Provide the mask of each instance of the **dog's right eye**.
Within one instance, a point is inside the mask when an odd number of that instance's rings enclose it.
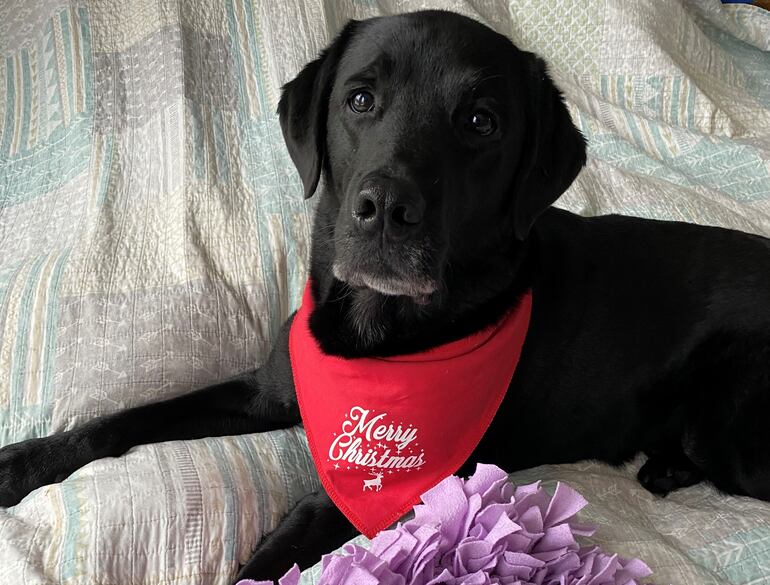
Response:
[[[493,116],[487,112],[482,110],[479,110],[472,113],[469,119],[469,124],[473,131],[479,135],[486,136],[493,134],[497,127]]]
[[[348,102],[350,109],[357,113],[365,113],[371,111],[374,107],[375,100],[373,94],[367,91],[355,91],[349,98]]]

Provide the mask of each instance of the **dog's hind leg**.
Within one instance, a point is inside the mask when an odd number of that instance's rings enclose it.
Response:
[[[679,471],[684,483],[688,483],[687,471],[693,471],[691,465],[716,487],[726,493],[749,496],[770,501],[770,342],[765,335],[751,335],[745,333],[739,337],[721,336],[698,361],[704,365],[697,375],[685,409],[685,418],[682,425],[682,452],[674,458],[671,468]],[[652,459],[640,472],[640,481],[656,487],[667,488],[664,466]],[[677,472],[669,474],[676,480]]]
[[[699,483],[704,477],[703,473],[696,466],[685,454],[681,447],[677,446],[670,449],[653,450],[647,451],[648,459],[638,471],[637,479],[644,488],[655,494],[664,496],[675,490]]]
[[[667,415],[662,417],[658,414],[655,424],[647,424],[652,432],[647,446],[643,449],[648,458],[637,473],[637,478],[641,485],[653,494],[664,496],[673,491],[699,483],[705,476],[685,453],[683,435],[686,419],[686,409],[684,404],[680,404]],[[661,407],[657,407],[655,411],[659,413],[665,410]]]
[[[704,421],[700,428],[701,437],[697,452],[706,462],[703,466],[706,476],[717,488],[728,493],[748,496],[770,502],[770,370],[756,370],[746,373],[737,380],[742,384],[739,397],[733,397],[733,404],[726,408],[716,409],[712,417]],[[718,416],[724,421],[720,427],[712,422]]]
[[[277,580],[295,563],[304,570],[319,561],[322,555],[337,548],[359,533],[334,504],[325,492],[319,491],[305,496],[271,534],[264,538],[247,564],[243,566],[236,579]]]

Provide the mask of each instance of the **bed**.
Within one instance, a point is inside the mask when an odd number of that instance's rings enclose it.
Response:
[[[770,236],[770,12],[743,4],[723,6],[717,0],[617,2],[594,0],[427,1],[381,0],[228,0],[44,1],[0,6],[0,445],[68,429],[98,415],[183,393],[261,364],[283,319],[297,306],[305,278],[312,204],[302,200],[300,183],[283,144],[275,112],[280,89],[348,19],[428,7],[450,8],[482,20],[523,47],[543,55],[589,145],[590,164],[557,205],[584,214],[620,213],[725,226]],[[0,511],[0,583],[15,585],[226,585],[261,537],[274,528],[293,503],[318,486],[301,427],[273,433],[142,446],[120,458],[95,461],[60,484],[39,488],[16,506]],[[688,585],[770,583],[770,505],[696,486],[657,500],[634,482],[637,461],[620,470],[594,463],[543,467],[514,474],[514,482],[566,480],[591,502],[581,517],[602,525],[594,540],[608,550],[644,559],[655,571],[654,582]],[[317,571],[307,571],[303,582],[315,583]]]

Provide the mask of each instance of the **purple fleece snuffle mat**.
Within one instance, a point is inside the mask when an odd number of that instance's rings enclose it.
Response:
[[[596,546],[579,546],[576,537],[593,535],[595,528],[574,522],[573,517],[588,503],[581,495],[567,485],[559,483],[552,497],[538,483],[516,487],[509,482],[507,474],[496,466],[479,464],[473,476],[465,480],[452,475],[421,496],[423,504],[415,506],[414,518],[392,529],[380,532],[371,542],[370,550],[349,543],[343,549],[346,555],[328,554],[322,560],[322,575],[316,585],[492,585],[641,585],[641,580],[651,574],[649,567],[639,559],[626,559],[605,552]],[[296,566],[279,580],[279,585],[298,585],[300,578],[300,570]],[[241,580],[237,585],[274,585],[269,581]]]

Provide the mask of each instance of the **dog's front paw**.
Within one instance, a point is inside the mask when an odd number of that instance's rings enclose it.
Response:
[[[64,472],[66,465],[66,459],[61,448],[62,442],[57,436],[38,439],[32,439],[10,445],[0,449],[0,507],[8,507],[16,504],[24,498],[30,492],[39,487],[62,480],[69,474]]]
[[[250,579],[259,581],[266,580],[277,582],[291,567],[293,563],[287,559],[287,555],[288,551],[283,551],[283,554],[276,555],[269,547],[259,546],[247,564],[241,567],[233,584],[236,585],[241,579]]]

